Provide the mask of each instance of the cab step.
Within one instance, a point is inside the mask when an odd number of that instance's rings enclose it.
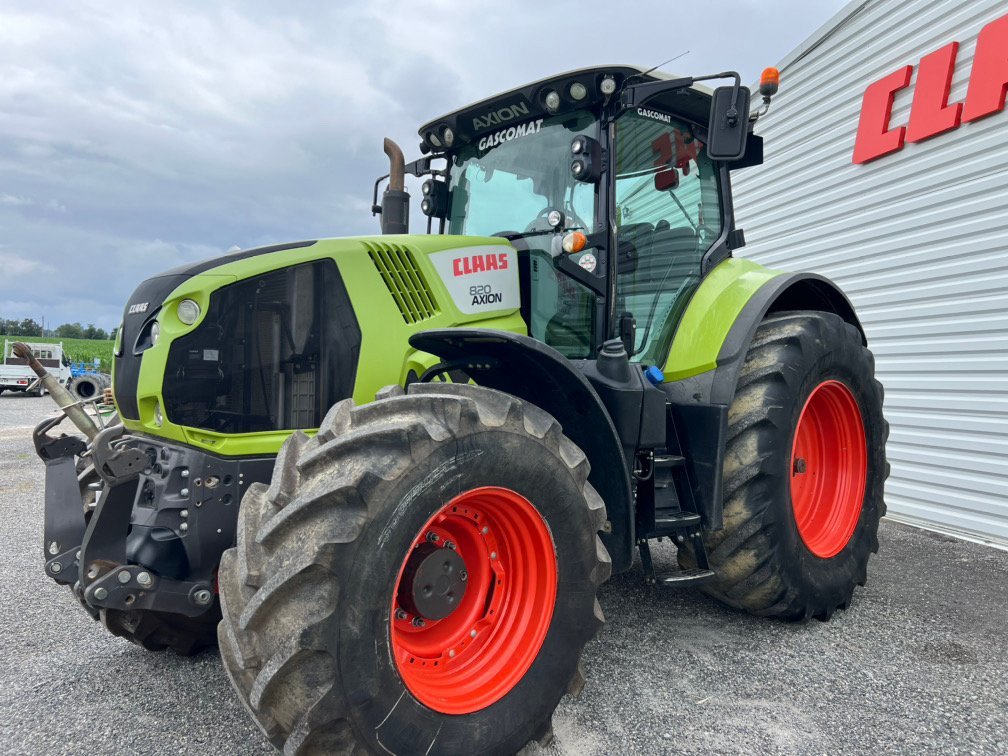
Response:
[[[658,585],[674,588],[698,586],[709,581],[714,578],[716,573],[710,569],[700,531],[697,529],[690,539],[692,543],[699,566],[695,568],[672,571],[660,574],[656,574],[651,554],[649,541],[646,537],[639,539],[637,543],[640,555],[645,581],[649,585]]]
[[[693,569],[681,570],[655,576],[655,584],[669,587],[693,587],[708,582],[715,577],[716,573],[712,569],[694,568]]]
[[[658,511],[655,518],[655,526],[652,537],[668,536],[675,533],[700,527],[701,519],[700,514],[685,511],[671,512]]]

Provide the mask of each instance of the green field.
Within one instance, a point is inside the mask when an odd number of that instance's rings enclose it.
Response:
[[[71,360],[75,362],[81,361],[90,362],[96,357],[101,360],[101,372],[110,373],[114,341],[110,340],[93,340],[52,337],[45,340],[47,341],[62,342],[64,351]]]

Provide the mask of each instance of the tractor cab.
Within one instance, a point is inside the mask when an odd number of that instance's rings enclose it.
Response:
[[[531,336],[573,359],[592,359],[607,338],[621,337],[632,362],[662,365],[682,310],[706,272],[742,243],[741,233],[734,233],[728,171],[732,167],[761,162],[761,142],[751,131],[748,90],[739,86],[737,74],[718,74],[736,82],[715,92],[694,84],[699,78],[671,78],[653,71],[619,66],[584,69],[545,79],[480,102],[427,123],[420,130],[423,158],[405,166],[405,172],[425,177],[421,209],[428,219],[428,230],[455,235],[506,237],[518,251],[522,314]],[[405,193],[386,193],[385,200],[409,202]],[[399,232],[406,230],[383,223],[384,231]],[[382,217],[406,217],[400,209]]]

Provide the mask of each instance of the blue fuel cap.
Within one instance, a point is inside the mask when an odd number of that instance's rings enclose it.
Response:
[[[664,374],[662,370],[656,366],[650,366],[644,370],[644,374],[648,381],[654,385],[658,385],[664,382]]]

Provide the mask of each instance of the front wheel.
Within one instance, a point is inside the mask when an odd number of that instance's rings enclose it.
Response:
[[[715,579],[703,589],[724,603],[756,614],[791,619],[829,619],[838,608],[847,608],[856,585],[865,585],[869,556],[878,549],[877,530],[884,511],[883,484],[889,472],[884,449],[889,430],[882,413],[883,390],[874,376],[874,359],[855,328],[832,313],[794,312],[768,316],[756,331],[745,360],[730,409],[724,471],[724,528],[703,533]],[[696,564],[689,547],[680,550],[680,564],[689,567]]]
[[[578,666],[582,650],[603,623],[595,592],[610,571],[610,560],[597,535],[605,520],[604,504],[587,481],[588,461],[548,414],[507,394],[464,384],[411,384],[408,395],[392,389],[374,403],[357,407],[349,399],[333,407],[313,440],[296,432],[280,451],[270,487],[251,486],[240,507],[238,546],[223,555],[219,577],[223,616],[218,632],[224,664],[241,699],[271,741],[286,753],[512,753],[550,732],[552,714],[561,697],[584,683]]]

